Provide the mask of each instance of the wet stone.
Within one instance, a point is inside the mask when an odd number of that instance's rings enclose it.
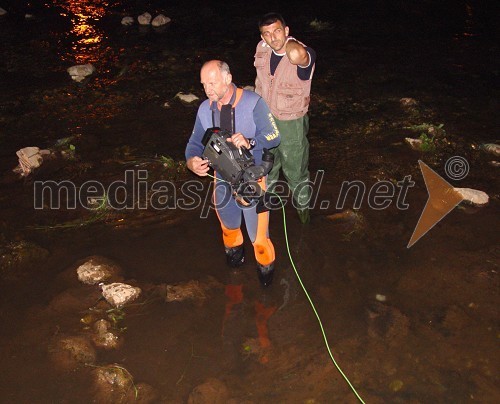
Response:
[[[81,265],[77,268],[77,272],[79,281],[86,284],[93,285],[97,284],[101,282],[105,282],[119,275],[121,269],[110,261],[103,257],[97,256],[93,256],[87,258],[85,263]]]
[[[113,283],[111,284],[102,286],[102,294],[106,301],[113,306],[118,308],[122,307],[128,303],[138,298],[141,292],[140,288],[135,287],[122,283]]]
[[[151,25],[154,27],[159,27],[168,24],[171,20],[170,18],[163,15],[164,14],[159,14],[152,20]]]
[[[191,93],[185,94],[181,92],[178,92],[175,97],[179,98],[183,103],[190,104],[199,99],[197,96]]]
[[[122,25],[129,26],[134,24],[134,20],[133,17],[127,16],[122,18],[121,23]]]
[[[217,379],[213,378],[210,378],[202,384],[194,388],[190,394],[188,400],[188,404],[220,404],[227,403],[229,399],[229,392],[227,388],[224,383]]]
[[[150,13],[146,12],[139,16],[138,17],[138,21],[140,25],[149,25],[151,22],[152,17]]]
[[[104,319],[100,319],[94,323],[93,329],[94,333],[92,336],[92,340],[97,348],[112,349],[118,349],[122,343],[122,339],[112,330],[112,326],[110,322]]]
[[[94,380],[95,394],[97,402],[115,403],[122,402],[134,402],[134,400],[128,401],[127,397],[134,398],[135,396],[135,387],[132,376],[128,370],[119,364],[112,364],[98,367],[94,370]]]
[[[489,143],[481,145],[481,150],[496,156],[500,156],[500,145],[491,143]]]
[[[479,207],[486,206],[489,201],[489,196],[485,192],[469,188],[455,188],[453,189],[463,197],[465,202],[472,204],[474,206]]]
[[[91,64],[85,64],[83,65],[76,65],[71,67],[67,69],[67,71],[73,80],[80,82],[86,78],[87,77],[91,75],[96,71],[95,67]]]

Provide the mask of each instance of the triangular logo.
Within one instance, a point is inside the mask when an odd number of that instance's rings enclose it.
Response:
[[[455,191],[453,186],[452,186],[428,166],[419,159],[419,163],[424,179],[429,197],[415,229],[407,246],[408,249],[414,244],[431,229],[450,212],[464,199],[459,193]]]

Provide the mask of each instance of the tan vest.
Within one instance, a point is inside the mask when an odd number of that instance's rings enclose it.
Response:
[[[307,113],[310,100],[311,79],[307,80],[301,80],[297,75],[297,66],[290,63],[289,59],[285,55],[281,60],[276,68],[274,76],[271,75],[270,68],[270,61],[272,50],[262,39],[257,46],[255,55],[254,65],[256,69],[257,75],[255,83],[255,92],[265,99],[273,115],[280,120],[291,120],[299,118],[303,116]],[[314,66],[311,77],[314,71]]]

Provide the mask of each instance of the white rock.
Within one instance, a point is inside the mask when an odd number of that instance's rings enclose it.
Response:
[[[80,282],[91,285],[94,285],[108,280],[119,273],[120,269],[116,266],[108,262],[104,259],[97,256],[94,256],[89,258],[86,262],[78,267],[76,271]]]
[[[376,294],[375,298],[376,298],[377,301],[381,302],[385,302],[387,299],[385,295],[380,294]]]
[[[159,27],[168,24],[171,20],[170,18],[163,15],[164,14],[159,14],[153,19],[151,23],[153,27]]]
[[[123,17],[121,21],[121,24],[127,26],[132,25],[134,24],[134,20],[133,17],[127,16],[125,17]]]
[[[175,97],[177,97],[182,101],[187,103],[191,103],[199,99],[198,97],[191,93],[185,94],[181,92],[178,92]]]
[[[25,19],[33,19],[34,17],[34,15],[32,14],[25,14]]]
[[[491,143],[489,143],[481,145],[481,149],[496,156],[500,156],[500,145]]]
[[[248,86],[243,87],[244,90],[253,91],[255,91],[255,87],[250,85],[246,85]]]
[[[0,8],[0,16],[2,16],[8,13],[7,12],[7,11],[2,8]]]
[[[421,139],[405,138],[405,142],[410,145],[412,149],[417,150],[421,150],[422,145],[422,141]]]
[[[454,188],[454,190],[460,194],[464,199],[467,202],[475,206],[481,207],[487,205],[489,201],[489,196],[485,192],[469,188]]]
[[[122,283],[113,283],[111,284],[102,286],[102,294],[105,299],[113,306],[119,308],[130,302],[134,300],[139,296],[141,292],[140,288],[135,287]]]
[[[67,70],[73,80],[79,82],[81,81],[92,74],[96,71],[95,67],[91,64],[86,64],[84,65],[76,65],[69,68]]]
[[[139,16],[138,17],[138,21],[140,25],[149,25],[151,22],[152,17],[150,13],[146,12]]]

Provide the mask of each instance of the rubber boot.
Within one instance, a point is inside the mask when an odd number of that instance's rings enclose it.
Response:
[[[274,262],[268,265],[262,265],[258,263],[257,264],[257,271],[259,280],[262,286],[265,287],[270,286],[273,280],[274,270]]]
[[[225,251],[227,264],[229,267],[234,268],[239,267],[244,264],[245,256],[245,252],[244,247],[245,246],[242,245],[235,247],[225,247]]]

